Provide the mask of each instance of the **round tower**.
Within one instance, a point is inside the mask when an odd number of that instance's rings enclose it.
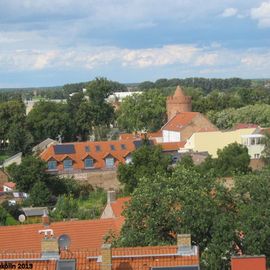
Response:
[[[184,92],[183,91],[180,87],[181,86],[177,86],[174,95],[168,97],[166,103],[167,114],[168,120],[172,119],[177,113],[186,112],[191,112],[192,110],[192,106],[191,97],[189,96],[185,96]]]

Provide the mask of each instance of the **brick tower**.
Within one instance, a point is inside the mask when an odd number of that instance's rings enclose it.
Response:
[[[192,110],[191,96],[185,96],[184,92],[183,91],[178,85],[173,96],[169,96],[167,99],[166,104],[167,116],[168,120],[169,120],[174,117],[177,113],[184,112],[191,112]]]

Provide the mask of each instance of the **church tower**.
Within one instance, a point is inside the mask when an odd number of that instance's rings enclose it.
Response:
[[[191,112],[192,110],[191,96],[185,96],[184,92],[183,91],[178,85],[173,96],[169,96],[167,99],[166,103],[167,115],[168,121],[174,117],[177,113],[184,112]]]

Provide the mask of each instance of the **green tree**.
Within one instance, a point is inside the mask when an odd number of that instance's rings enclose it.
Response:
[[[56,220],[68,219],[77,217],[79,208],[78,201],[73,198],[73,196],[68,195],[64,195],[59,197],[56,204],[55,209],[52,213],[52,217]]]
[[[30,201],[33,206],[47,206],[51,198],[51,194],[44,182],[39,181],[34,184],[30,191]]]
[[[146,143],[139,148],[131,154],[132,162],[128,164],[119,164],[117,173],[119,181],[124,185],[124,189],[126,193],[131,193],[137,186],[141,178],[153,175],[157,173],[164,174],[168,173],[168,168],[171,163],[171,158],[163,153],[160,146],[149,145]]]
[[[68,108],[67,104],[44,101],[40,101],[42,102],[37,103],[27,116],[27,125],[28,129],[34,137],[35,142],[39,142],[49,137],[54,139],[60,134],[65,141],[73,140],[74,136],[74,126],[71,118],[68,112]]]
[[[0,226],[2,226],[6,225],[7,217],[8,214],[6,210],[1,206],[0,207]]]
[[[24,192],[29,192],[35,184],[37,182],[42,182],[46,183],[50,177],[50,175],[46,174],[46,163],[40,159],[32,156],[26,156],[26,157],[22,159],[22,161],[20,165],[13,164],[11,165],[7,168],[8,172],[12,179],[16,184],[17,189]]]
[[[192,237],[192,243],[199,246],[205,260],[203,263],[208,269],[221,269],[227,265],[230,258],[234,251],[233,243],[237,236],[235,232],[235,208],[233,197],[227,189],[222,185],[218,183],[212,175],[198,173],[194,167],[188,169],[178,164],[171,177],[157,174],[142,178],[133,194],[131,201],[124,213],[126,220],[117,243],[120,246],[139,246],[173,244],[176,241],[174,235],[178,233],[191,233]],[[223,256],[226,260],[222,260]]]
[[[270,163],[270,133],[268,132],[264,132],[264,137],[262,141],[264,145],[264,148],[262,152],[262,157],[266,165],[267,164],[269,167]]]
[[[270,184],[269,180],[270,174],[269,168],[263,171],[243,176],[235,177],[235,187],[232,189],[235,195],[238,208],[237,231],[242,233],[241,240],[238,245],[243,253],[249,255],[265,254],[268,258],[270,255],[270,245],[269,241],[270,235],[270,211],[269,213],[270,205],[269,197],[270,189]]]
[[[245,174],[250,171],[249,165],[250,161],[250,157],[248,153],[248,149],[244,146],[237,143],[232,143],[222,149],[223,150],[219,149],[217,152],[218,157],[216,160],[215,164],[215,168],[214,168],[218,176],[231,176],[234,174],[241,173]]]
[[[120,128],[129,131],[127,132],[138,131],[155,131],[159,129],[164,124],[166,117],[166,97],[158,90],[150,90],[142,94],[135,94],[124,99],[121,105],[120,110],[118,113],[117,122]]]

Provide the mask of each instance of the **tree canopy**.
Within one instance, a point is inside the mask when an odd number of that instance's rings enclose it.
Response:
[[[126,193],[131,193],[137,186],[141,178],[153,175],[157,173],[164,174],[169,173],[169,166],[171,163],[171,158],[163,153],[161,147],[159,146],[149,144],[149,141],[146,141],[143,145],[131,154],[131,162],[126,164],[119,164],[117,173],[119,181],[124,185],[124,189]]]
[[[155,131],[161,128],[164,123],[166,119],[166,97],[161,91],[157,90],[150,90],[142,94],[135,94],[124,99],[121,105],[120,110],[118,113],[117,122],[120,128],[125,130],[129,132],[138,131]]]

